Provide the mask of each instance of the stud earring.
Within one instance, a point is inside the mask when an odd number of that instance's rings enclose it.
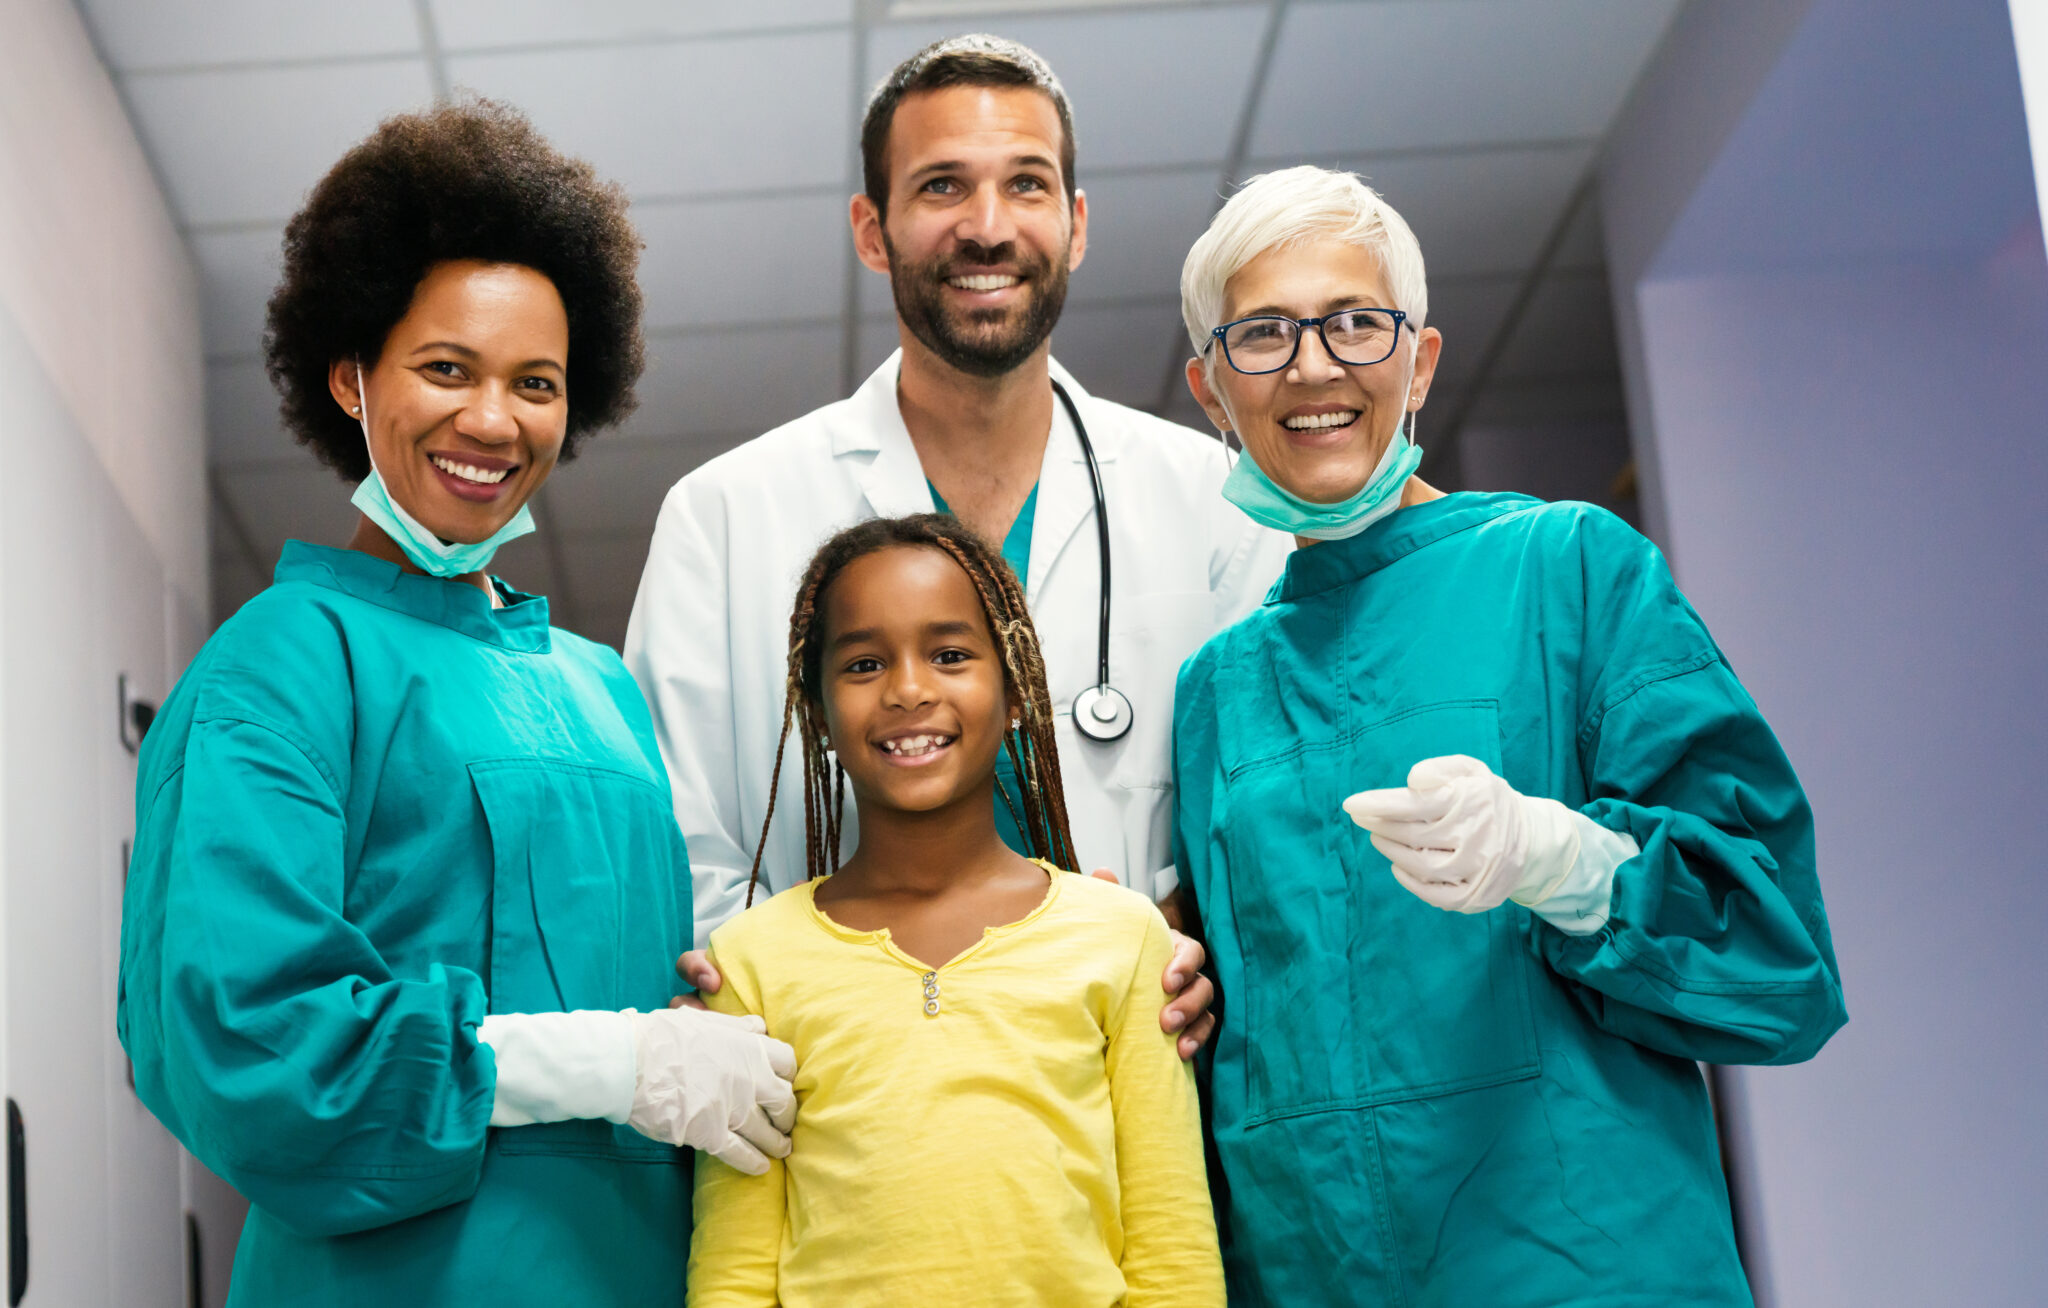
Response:
[[[1012,717],[1010,724],[1011,730],[1017,730],[1021,728],[1021,719],[1017,717]]]
[[[355,415],[360,415],[361,411],[360,405],[352,405],[350,408],[350,412]]]

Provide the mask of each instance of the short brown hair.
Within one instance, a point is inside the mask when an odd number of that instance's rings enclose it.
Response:
[[[971,34],[935,41],[899,64],[871,95],[863,120],[861,138],[864,191],[880,211],[886,213],[888,194],[887,149],[895,112],[905,96],[954,86],[1019,87],[1037,90],[1051,99],[1061,128],[1060,163],[1062,182],[1071,206],[1076,194],[1074,129],[1069,101],[1057,77],[1038,54],[1020,43],[989,34]]]

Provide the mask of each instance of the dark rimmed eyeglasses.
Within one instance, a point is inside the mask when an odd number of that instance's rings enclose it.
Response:
[[[1293,319],[1272,314],[1243,318],[1212,329],[1211,337],[1222,344],[1227,362],[1240,374],[1261,375],[1286,369],[1296,356],[1304,329],[1317,329],[1325,350],[1334,361],[1350,366],[1367,366],[1386,360],[1394,350],[1407,315],[1404,311],[1372,307],[1358,307],[1315,318]]]

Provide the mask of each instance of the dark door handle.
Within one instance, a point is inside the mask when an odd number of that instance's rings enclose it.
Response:
[[[9,1226],[9,1308],[20,1304],[27,1286],[29,1267],[25,1157],[25,1136],[22,1118],[16,1101],[9,1097],[6,1102],[7,1128],[6,1150]]]

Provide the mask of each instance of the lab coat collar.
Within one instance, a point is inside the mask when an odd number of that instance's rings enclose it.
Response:
[[[1267,604],[1293,601],[1357,581],[1430,544],[1543,502],[1522,494],[1460,492],[1395,511],[1356,536],[1342,540],[1322,542],[1290,553],[1283,572],[1266,597]]]
[[[546,654],[552,648],[547,599],[518,591],[492,576],[504,605],[493,610],[487,597],[471,584],[406,572],[397,565],[354,549],[337,549],[289,539],[273,575],[277,584],[301,580],[439,625],[511,651]]]
[[[834,458],[874,454],[854,472],[870,508],[879,517],[934,511],[930,489],[900,411],[896,392],[902,357],[900,349],[884,362],[837,412],[830,432]],[[1028,572],[1027,600],[1034,600],[1055,561],[1077,529],[1094,511],[1084,456],[1063,406],[1055,400],[1055,415],[1041,469]],[[1091,396],[1056,359],[1050,361],[1050,374],[1064,386],[1087,422],[1089,434],[1100,465],[1113,463],[1122,441],[1121,424],[1103,422]]]

